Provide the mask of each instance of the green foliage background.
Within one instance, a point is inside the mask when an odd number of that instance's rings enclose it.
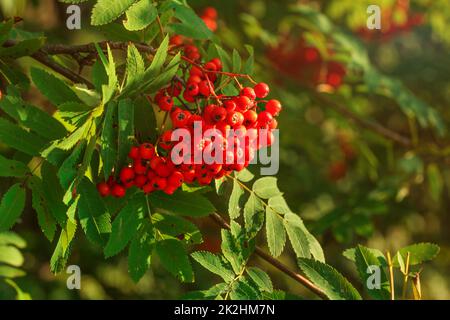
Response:
[[[296,1],[249,0],[207,1],[193,0],[188,3],[199,12],[207,5],[217,7],[219,14],[219,29],[215,36],[225,49],[237,49],[242,56],[247,56],[246,44],[253,45],[255,54],[255,78],[273,84],[272,96],[279,96],[285,108],[280,118],[281,135],[280,166],[278,185],[292,211],[302,217],[306,226],[322,245],[328,263],[345,275],[361,293],[362,287],[357,280],[359,271],[341,252],[360,243],[367,247],[394,251],[413,243],[430,242],[439,244],[441,251],[435,260],[424,265],[421,276],[424,299],[450,299],[450,215],[450,150],[448,129],[450,119],[449,34],[444,27],[449,26],[450,6],[444,1],[411,0],[413,9],[424,14],[428,22],[410,32],[401,33],[386,41],[362,42],[354,32],[355,27],[365,25],[367,1],[332,0],[328,1]],[[15,264],[27,273],[15,281],[35,299],[94,299],[127,298],[158,299],[177,298],[191,291],[209,288],[218,282],[219,277],[208,272],[193,261],[196,283],[182,284],[163,268],[164,262],[153,258],[151,270],[135,285],[129,276],[126,256],[120,254],[106,260],[100,247],[87,241],[86,237],[76,237],[69,264],[80,264],[83,274],[81,291],[67,291],[65,272],[55,276],[50,272],[50,259],[53,249],[41,232],[31,203],[39,199],[28,195],[26,208],[21,221],[14,229],[28,243],[14,242],[25,258]],[[295,36],[302,32],[314,35],[315,45],[320,48],[330,41],[335,44],[339,59],[350,71],[344,85],[328,98],[347,108],[363,119],[378,123],[410,139],[411,145],[400,145],[382,137],[339,112],[315,90],[279,73],[267,55],[269,47],[277,44],[281,37],[287,34]],[[83,12],[82,31],[68,31],[65,27],[65,5],[54,1],[14,1],[2,0],[3,16],[20,15],[24,17],[24,29],[43,33],[53,43],[79,44],[127,36],[111,29],[90,27],[90,4],[82,4]],[[267,271],[273,282],[267,281],[257,268],[248,274],[269,292],[272,286],[302,297],[313,297],[299,285],[260,259],[253,257],[250,264]],[[329,177],[330,166],[345,158],[339,145],[342,135],[348,140],[355,154],[344,177],[336,181]],[[220,242],[220,230],[205,217],[196,219],[211,250]],[[45,73],[35,68],[35,62],[28,58],[18,59],[18,65],[26,71],[31,67],[31,75],[45,83],[49,81]],[[27,100],[47,111],[53,111],[52,107],[33,86],[27,93]],[[311,266],[311,261],[302,261],[299,267],[313,278],[319,268],[334,276],[334,271],[320,265]],[[298,269],[294,249],[288,247],[278,259],[294,269]],[[65,129],[52,122],[47,128],[41,128],[52,138],[64,137]],[[228,212],[228,202],[211,192],[209,196],[219,212]],[[0,298],[13,298],[17,294],[12,286],[1,283]],[[364,247],[358,247],[350,256],[358,262],[361,257],[371,257]],[[14,180],[3,177],[0,181],[0,193],[3,197]],[[193,258],[202,265],[214,258],[198,252]],[[12,152],[6,145],[0,144],[2,156],[10,158]],[[56,231],[50,228],[43,231],[51,239]],[[272,246],[270,241],[267,250],[275,254],[280,250]],[[115,248],[107,248],[104,255],[113,256]],[[32,184],[36,190],[42,190],[39,179]],[[75,70],[76,66],[70,61],[60,61]],[[29,145],[24,151],[32,152],[37,145]],[[389,6],[393,1],[380,1],[381,6]],[[34,119],[46,117],[37,110]],[[263,236],[258,236],[258,243],[266,243]],[[23,171],[19,163],[14,170]],[[349,295],[358,296],[350,288]],[[55,105],[65,101],[52,101]]]

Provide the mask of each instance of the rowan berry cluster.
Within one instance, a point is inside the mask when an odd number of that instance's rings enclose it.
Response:
[[[283,107],[278,100],[265,100],[270,90],[266,83],[255,83],[250,87],[243,87],[237,78],[246,76],[222,71],[222,60],[215,58],[205,63],[198,63],[187,57],[182,57],[187,64],[182,76],[175,77],[169,85],[159,90],[151,101],[159,107],[160,111],[166,113],[165,119],[171,121],[171,128],[163,130],[155,144],[148,142],[132,147],[129,153],[130,164],[118,171],[117,180],[111,178],[106,182],[98,183],[98,190],[102,196],[124,197],[127,189],[133,186],[137,187],[147,194],[160,189],[167,194],[173,194],[183,183],[205,185],[234,171],[239,171],[246,167],[253,160],[258,149],[272,145],[274,139],[273,130],[277,128],[277,117]],[[221,79],[229,77],[239,83],[239,93],[233,96],[218,94]],[[173,135],[179,128],[193,139],[172,142]],[[209,161],[204,158],[205,154],[213,155],[213,161]],[[181,152],[174,152],[175,147],[180,147]],[[245,80],[250,81],[248,75]]]
[[[346,74],[346,69],[341,63],[331,60],[334,54],[333,50],[329,49],[327,61],[323,58],[319,50],[315,47],[307,43],[304,37],[298,37],[290,35],[283,38],[276,46],[269,48],[267,55],[274,65],[281,73],[306,86],[316,86],[325,84],[335,89],[342,85],[343,79]]]

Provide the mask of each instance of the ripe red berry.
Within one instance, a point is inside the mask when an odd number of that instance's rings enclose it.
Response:
[[[252,102],[250,98],[246,96],[240,96],[235,99],[235,104],[236,102],[237,108],[241,111],[246,111],[252,104]]]
[[[178,187],[168,184],[163,190],[163,192],[169,195],[171,195],[175,193],[175,192],[178,188]]]
[[[211,118],[215,124],[216,123],[223,121],[227,116],[227,112],[225,108],[221,107],[218,107],[214,109],[211,114]]]
[[[135,176],[135,172],[132,168],[128,167],[124,167],[120,172],[120,181],[125,184],[133,180]]]
[[[217,19],[218,14],[217,11],[214,7],[206,7],[203,11],[203,12],[202,16],[207,17],[211,19]]]
[[[108,183],[104,182],[102,182],[97,184],[97,189],[101,196],[104,197],[108,196],[109,195],[111,191],[109,186]]]
[[[159,190],[163,190],[167,185],[167,179],[162,177],[155,177],[151,182],[151,183],[155,189]]]
[[[270,91],[270,90],[269,86],[265,83],[257,83],[259,84],[255,85],[254,90],[255,93],[257,98],[263,98],[267,97]]]
[[[173,97],[167,96],[163,96],[165,97],[160,98],[158,102],[158,105],[161,110],[165,111],[169,111],[172,109],[174,102],[172,98]]]
[[[199,88],[198,84],[194,82],[189,82],[187,86],[186,91],[190,96],[197,96],[199,93]]]
[[[172,186],[179,187],[181,186],[184,180],[184,178],[183,174],[179,171],[175,171],[169,176],[168,180],[168,184]]]
[[[222,70],[223,66],[222,62],[219,58],[215,58],[210,61],[210,62],[216,65],[217,70]]]
[[[179,46],[183,44],[183,39],[181,35],[175,35],[170,38],[170,45],[177,46]]]
[[[226,100],[224,103],[224,105],[227,111],[230,112],[235,110],[236,108],[236,103],[234,101],[230,100]]]
[[[278,123],[276,119],[274,117],[271,122],[269,124],[269,129],[272,130],[276,129],[278,125]]]
[[[272,114],[267,111],[262,111],[262,112],[258,114],[258,123],[259,123],[263,125],[267,125],[271,122],[273,118]]]
[[[272,116],[276,116],[281,112],[282,108],[281,103],[277,100],[269,100],[265,107],[265,110],[271,114]]]
[[[206,97],[210,96],[212,90],[211,89],[212,84],[210,85],[211,84],[207,81],[205,80],[199,83],[199,90],[200,94],[201,94]]]
[[[163,177],[169,177],[172,172],[173,172],[173,168],[170,164],[166,163],[161,163],[156,167],[155,171],[158,176]]]
[[[125,196],[126,192],[126,189],[122,186],[118,184],[115,184],[111,191],[111,195],[117,198],[121,198]]]
[[[147,170],[147,167],[143,164],[141,159],[136,159],[133,163],[133,167],[132,167],[136,175],[137,174],[146,174]]]
[[[152,170],[156,170],[157,167],[162,163],[164,163],[164,160],[162,158],[158,157],[154,157],[154,158],[150,160],[150,167]]]
[[[154,191],[155,189],[152,183],[150,183],[152,182],[148,183],[142,187],[143,192],[146,194],[148,194]]]
[[[242,96],[246,96],[251,100],[255,100],[256,98],[256,94],[253,88],[247,87],[246,87],[241,90],[241,94]]]
[[[146,175],[137,175],[134,180],[134,184],[139,188],[141,188],[147,183],[147,179],[148,180]]]
[[[189,111],[179,109],[171,113],[171,118],[173,126],[177,128],[183,127],[187,125],[189,121],[189,119],[191,115]]]
[[[141,145],[140,144],[139,150],[140,158],[144,159],[145,160],[149,160],[153,158],[155,154],[155,150],[153,145],[149,143],[145,143]]]
[[[251,127],[255,125],[258,119],[258,114],[253,110],[249,110],[245,112],[243,116],[244,116],[244,120],[243,124],[247,127]]]
[[[136,159],[140,157],[140,155],[139,148],[135,146],[133,146],[130,151],[128,155],[128,157],[132,159]]]
[[[227,117],[228,124],[233,127],[238,126],[242,124],[244,120],[244,117],[241,112],[236,111],[232,111],[234,112],[229,113]]]

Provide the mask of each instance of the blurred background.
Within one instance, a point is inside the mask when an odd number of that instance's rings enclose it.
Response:
[[[450,121],[450,34],[447,29],[450,25],[450,6],[447,0],[325,0],[321,1],[255,0],[202,1],[192,0],[188,2],[201,14],[203,7],[212,6],[218,10],[217,34],[225,48],[237,48],[244,57],[247,53],[244,44],[253,45],[255,52],[255,79],[272,84],[272,97],[279,97],[285,108],[279,123],[281,141],[279,183],[292,210],[301,215],[307,226],[318,238],[324,249],[327,261],[347,276],[354,285],[361,289],[354,266],[342,256],[342,251],[359,243],[384,251],[419,242],[434,242],[442,248],[436,259],[423,265],[421,276],[423,297],[427,299],[450,299],[450,142],[448,132]],[[67,290],[65,274],[55,276],[50,273],[49,262],[54,244],[50,244],[39,230],[34,213],[29,205],[22,222],[14,229],[27,243],[20,248],[24,259],[16,260],[26,274],[15,281],[35,299],[175,299],[192,290],[208,288],[219,280],[195,264],[196,284],[183,285],[161,268],[156,258],[152,262],[152,268],[136,286],[128,276],[126,255],[105,260],[100,249],[78,236],[69,263],[81,266],[82,290]],[[28,31],[42,32],[54,43],[80,44],[105,39],[119,39],[124,35],[105,33],[89,25],[91,3],[81,4],[83,14],[81,30],[68,31],[65,27],[67,5],[53,0],[0,0],[1,17],[22,16],[21,26]],[[275,287],[303,297],[312,297],[306,290],[263,261],[255,258],[250,262],[270,272]],[[363,75],[356,59],[367,54],[371,68],[391,79],[389,83],[400,91],[385,95],[382,85],[371,91],[370,84],[375,79]],[[220,231],[206,219],[194,221],[200,226],[204,236],[204,242],[198,249],[220,251]],[[382,10],[382,30],[370,31],[366,29],[367,6],[378,3]],[[367,126],[366,120],[406,137],[412,143],[408,145],[392,142]],[[439,125],[431,123],[427,129],[415,114],[428,111],[428,107],[434,109],[443,121]],[[32,87],[27,98],[50,112],[52,108]],[[7,284],[0,284],[0,299],[15,297],[15,291]],[[403,89],[420,99],[421,103],[398,102]],[[293,269],[297,269],[290,247],[280,259]],[[226,213],[227,200],[211,196],[220,212]],[[358,51],[348,50],[340,39],[350,39],[359,45]],[[0,181],[0,194],[4,193],[10,182],[3,177]],[[20,65],[26,69],[32,60],[22,59]],[[323,92],[330,93],[331,101],[321,99]],[[0,143],[0,153],[7,155],[9,151]],[[308,8],[318,15],[311,18]],[[399,89],[397,79],[406,86]]]

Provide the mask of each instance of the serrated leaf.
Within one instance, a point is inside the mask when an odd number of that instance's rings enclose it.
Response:
[[[247,283],[246,283],[244,278],[242,276],[239,280],[233,283],[231,292],[230,293],[230,298],[233,300],[258,300],[259,296],[258,292]]]
[[[88,179],[84,178],[80,183],[77,189],[80,195],[80,199],[78,205],[78,216],[82,227],[89,241],[104,246],[108,238],[108,234],[111,233],[111,227],[110,216],[106,209],[105,205],[96,188]]]
[[[388,300],[390,297],[390,285],[385,272],[383,268],[384,267],[382,263],[368,248],[358,245],[355,250],[355,256],[356,266],[360,277],[364,287],[371,297],[378,300]],[[369,278],[373,278],[373,274],[379,275],[379,278],[375,278],[369,283]],[[369,285],[374,285],[374,284],[380,287],[369,288]],[[372,283],[375,281],[380,283]]]
[[[0,155],[0,177],[24,177],[29,171],[28,167],[23,163],[22,162],[8,159]]]
[[[158,12],[156,8],[153,4],[153,0],[140,0],[129,8],[126,13],[127,20],[123,22],[126,29],[132,31],[142,30],[148,26],[157,18]]]
[[[157,242],[155,248],[156,252],[160,259],[161,263],[169,272],[175,276],[182,282],[194,282],[194,276],[190,262],[186,251],[181,242],[177,240],[173,239],[166,239]]]
[[[246,269],[246,271],[249,276],[258,286],[260,290],[270,292],[268,293],[273,292],[273,287],[272,282],[268,274],[262,270],[257,267],[251,267]]]
[[[139,97],[134,100],[135,110],[134,115],[135,117],[134,122],[135,132],[138,137],[144,141],[151,141],[152,138],[156,136],[157,124],[153,108],[147,99],[143,97]]]
[[[308,278],[311,281],[317,286],[332,300],[361,300],[361,297],[357,290],[353,287],[349,281],[345,278],[336,270],[332,267],[324,263],[314,260],[299,258],[298,263],[300,268]]]
[[[241,66],[242,60],[241,62],[241,58],[237,50],[235,49],[233,49],[232,58],[232,71],[235,73],[240,73]]]
[[[398,264],[397,256],[400,255],[402,256],[404,261],[406,261],[407,253],[410,252],[410,256],[409,265],[417,265],[423,262],[432,260],[436,257],[440,250],[439,246],[435,244],[431,243],[417,243],[419,244],[414,244],[403,248],[399,250],[393,258],[393,265],[396,267],[400,266]]]
[[[241,249],[236,239],[229,230],[221,230],[221,239],[222,237],[221,247],[222,253],[224,256],[230,263],[232,267],[235,274],[239,274],[244,266],[245,260],[241,251]]]
[[[151,203],[154,207],[161,210],[161,211],[183,216],[189,216],[196,217],[207,216],[215,211],[214,207],[209,200],[202,195],[183,192],[177,191],[172,195],[168,195],[162,192],[156,192],[152,193],[148,196]]]
[[[57,168],[53,166],[46,162],[44,162],[41,167],[42,186],[42,190],[44,195],[47,200],[47,203],[52,215],[58,222],[62,227],[65,223],[67,218],[66,214],[67,210],[66,206],[63,202],[63,198],[64,192],[58,179],[57,172]]]
[[[119,168],[123,166],[126,162],[129,151],[130,150],[134,140],[134,104],[130,99],[127,99],[119,101],[118,108],[118,157],[117,164]]]
[[[235,179],[233,179],[233,186],[229,201],[228,209],[229,213],[231,219],[235,219],[239,217],[240,216],[243,205],[243,196],[245,193],[243,189],[240,185],[238,181]]]
[[[159,75],[166,59],[168,54],[169,41],[169,37],[167,35],[161,43],[150,65],[147,69],[144,74],[143,83],[146,83],[150,81],[153,81],[156,76]]]
[[[102,85],[102,96],[103,94],[102,101],[103,105],[106,105],[113,97],[118,85],[118,80],[116,72],[116,68],[113,55],[111,49],[108,44],[107,49],[108,58],[106,58],[103,52],[99,46],[95,43],[97,51],[102,62],[108,79],[108,83]]]
[[[47,113],[31,105],[27,104],[19,98],[11,96],[6,96],[0,100],[0,108],[6,112],[6,113],[24,126],[32,130],[39,135],[50,140],[55,140],[63,137],[67,133],[63,125]]]
[[[152,225],[148,220],[144,220],[138,231],[136,232],[134,237],[131,241],[129,248],[128,263],[128,267],[129,273],[134,282],[136,283],[142,278],[149,268],[151,263],[151,256],[154,246],[155,241],[155,237]]]
[[[264,223],[264,216],[265,210],[262,201],[253,193],[251,193],[244,207],[244,217],[245,227],[248,233],[254,236],[260,231]]]
[[[18,183],[14,185],[4,194],[0,204],[0,232],[6,231],[10,229],[17,221],[21,214],[25,206],[25,198],[26,194],[25,189],[21,186],[22,185]]]
[[[2,58],[15,59],[26,56],[30,56],[41,48],[44,44],[46,39],[42,37],[38,38],[26,39],[10,47],[0,47],[0,57]]]
[[[117,104],[111,101],[106,107],[106,111],[101,138],[101,149],[100,151],[103,164],[104,177],[106,181],[111,174],[111,173],[117,158],[117,151],[118,145],[115,144],[118,138],[117,121]]]
[[[268,202],[268,205],[277,213],[282,215],[287,214],[292,212],[286,202],[283,196],[282,195],[278,195],[278,196],[271,197]]]
[[[0,235],[0,245],[13,245],[17,247],[22,249],[26,247],[26,241],[16,233],[7,231],[9,232],[1,232]]]
[[[282,253],[286,240],[286,231],[283,224],[283,219],[276,214],[270,207],[266,207],[266,233],[269,250],[272,256],[277,257]]]
[[[277,185],[277,179],[274,177],[264,177],[255,181],[253,185],[253,191],[260,197],[264,199],[269,199],[276,196],[280,195],[281,193]]]
[[[366,251],[370,251],[371,254],[376,257],[383,267],[387,267],[387,262],[385,257],[383,253],[380,250],[371,248],[366,248],[365,246]],[[343,252],[343,256],[344,256],[351,261],[356,263],[356,246],[355,248],[351,248],[347,249]]]
[[[107,24],[115,20],[120,16],[131,6],[137,1],[135,0],[116,0],[112,1],[108,0],[98,0],[92,11],[91,20],[91,25],[97,26]]]
[[[176,34],[180,34],[190,38],[199,39],[210,39],[213,34],[207,27],[203,21],[192,9],[188,7],[183,4],[175,2],[171,2],[169,6],[174,9],[176,18],[182,22],[180,23],[170,25],[172,29]]]
[[[133,44],[128,45],[127,57],[126,72],[127,75],[125,88],[123,90],[122,94],[127,91],[134,89],[142,81],[144,74],[145,68],[144,61],[141,54]],[[150,1],[148,0],[141,0],[144,1]]]
[[[57,274],[65,270],[65,267],[67,263],[68,259],[70,255],[72,243],[75,235],[76,230],[76,226],[69,221],[67,223],[61,231],[59,239],[52,256],[50,262],[50,268],[53,273]]]
[[[41,93],[52,103],[57,106],[68,101],[80,102],[77,96],[69,87],[65,82],[51,74],[41,69],[36,68],[32,67],[30,71],[32,80]]]
[[[108,241],[104,250],[104,255],[108,258],[117,254],[124,249],[133,236],[137,231],[140,221],[143,217],[145,204],[142,198],[142,194],[133,198],[131,198],[125,207],[121,210],[112,223],[112,230]]]
[[[195,260],[205,268],[211,272],[221,277],[225,282],[231,282],[234,278],[234,272],[229,269],[224,263],[220,257],[210,252],[204,251],[199,251],[191,254],[194,260]]]
[[[289,213],[285,214],[283,222],[285,227],[293,249],[297,257],[306,258],[311,258],[311,252],[309,243],[308,238],[305,232],[306,228],[303,223],[300,217],[292,213],[287,212]]]
[[[78,144],[68,158],[63,162],[58,171],[58,177],[61,185],[66,191],[74,180],[77,175],[78,170],[78,166],[80,163],[82,154],[86,147],[86,143],[83,141],[82,143]]]
[[[152,221],[154,228],[158,230],[162,234],[171,236],[175,238],[182,239],[182,241],[189,245],[202,243],[202,237],[201,233],[198,228],[195,224],[183,218],[177,216],[169,215],[163,215],[155,212],[152,216]]]
[[[241,181],[245,183],[249,182],[254,179],[254,175],[246,168],[244,168],[244,169],[237,173],[236,178]]]
[[[20,127],[0,117],[0,141],[5,144],[12,148],[22,152],[29,155],[35,156],[39,155],[41,149],[43,149],[46,144],[46,140],[33,133],[26,131]]]
[[[38,222],[41,229],[44,234],[50,242],[53,240],[56,230],[56,223],[50,210],[44,192],[43,194],[42,181],[38,178],[33,176],[29,183],[32,193],[32,205],[35,210],[37,214]]]

